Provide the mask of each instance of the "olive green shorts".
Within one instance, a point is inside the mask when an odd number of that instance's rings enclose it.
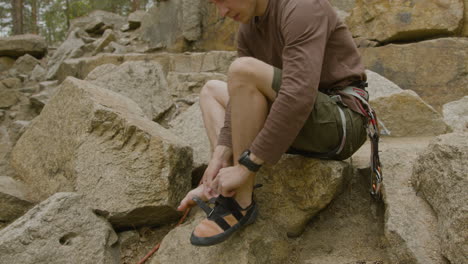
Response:
[[[366,122],[365,117],[353,111],[322,92],[319,91],[312,111],[287,153],[294,154],[298,154],[311,157],[335,159],[336,160],[343,160],[349,157],[362,146],[366,139],[366,133],[365,126]],[[341,143],[343,132],[342,122],[338,107],[342,109],[346,118],[346,141],[343,149],[339,154],[335,154],[332,150],[336,150]],[[280,69],[274,67],[274,74],[272,88],[278,93],[281,85],[281,77],[282,73]]]

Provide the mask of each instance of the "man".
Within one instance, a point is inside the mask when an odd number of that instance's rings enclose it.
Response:
[[[255,175],[262,163],[275,164],[284,152],[309,156],[342,160],[348,158],[364,143],[366,135],[364,125],[366,121],[359,101],[351,95],[340,92],[343,88],[351,86],[363,88],[366,78],[357,49],[350,33],[340,20],[327,0],[213,0],[221,14],[242,23],[238,35],[238,58],[229,66],[227,83],[219,81],[210,81],[204,86],[200,95],[200,103],[207,132],[214,153],[203,176],[203,184],[188,193],[177,210],[184,210],[197,202],[209,215],[195,228],[191,238],[192,244],[204,246],[216,244],[224,240],[237,229],[254,221],[257,214],[257,207],[252,198]],[[200,200],[217,197],[214,209],[210,208]]]

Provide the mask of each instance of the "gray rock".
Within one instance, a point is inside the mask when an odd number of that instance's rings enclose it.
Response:
[[[153,120],[157,120],[172,106],[173,102],[168,90],[166,80],[160,64],[155,62],[138,61],[134,62],[129,61],[117,66],[112,64],[108,64],[100,66],[95,69],[88,75],[86,79],[97,85],[119,93],[133,100],[140,106],[147,117]]]
[[[432,107],[426,103],[414,92],[410,90],[403,90],[390,81],[375,73],[367,71],[369,85],[368,89],[370,96],[370,104],[376,112],[379,119],[388,130],[391,136],[401,137],[420,136],[431,136],[443,134],[451,130],[443,120],[442,116]]]
[[[171,221],[179,215],[174,209],[190,187],[190,174],[192,163],[190,148],[182,144],[180,140],[159,125],[145,118],[143,113],[136,103],[125,97],[109,90],[101,88],[91,83],[69,77],[61,86],[55,95],[43,109],[40,116],[35,119],[14,147],[11,157],[11,163],[18,176],[33,189],[34,199],[41,200],[59,191],[75,191],[84,195],[87,200],[92,201],[93,207],[107,217],[116,228],[133,227],[144,225],[159,225]]]
[[[14,105],[19,101],[19,93],[15,91],[11,90],[0,90],[0,108],[9,108]]]
[[[38,65],[36,65],[32,71],[31,73],[30,80],[34,81],[39,82],[43,80],[45,80],[47,72],[42,66]]]
[[[129,30],[133,30],[139,28],[141,24],[143,18],[146,13],[146,12],[142,10],[138,10],[132,13],[128,16],[128,20]]]
[[[443,105],[443,111],[444,121],[455,131],[464,132],[462,131],[468,132],[468,96],[462,97],[462,99],[452,102]]]
[[[199,103],[197,102],[190,107],[184,112],[177,117],[177,118],[170,122],[171,129],[169,130],[172,132],[184,141],[188,145],[192,147],[193,151],[193,163],[194,168],[198,168],[208,163],[211,157],[211,149],[204,125]]]
[[[35,207],[0,232],[0,252],[2,256],[0,263],[17,263],[19,259],[24,264],[83,263],[91,263],[104,264],[119,263],[118,238],[109,223],[93,213],[92,209],[85,204],[81,196],[73,193],[58,193]]]
[[[19,120],[15,120],[10,126],[8,132],[13,145],[14,145],[21,136],[29,126],[31,122],[32,121]]]
[[[190,235],[194,228],[205,216],[200,212],[189,222],[171,231],[164,239],[156,256],[150,263],[154,264],[167,263],[287,263],[292,249],[286,234],[293,236],[300,235],[308,221],[334,198],[342,188],[346,178],[350,177],[351,171],[345,162],[324,161],[289,155],[284,155],[277,165],[269,167],[263,167],[255,178],[265,186],[255,191],[255,195],[260,209],[259,217],[254,224],[233,235],[229,240],[218,245],[204,248],[192,246],[189,241]]]
[[[12,221],[16,219],[22,215],[33,206],[33,203],[27,199],[28,195],[28,191],[27,187],[20,183],[9,177],[4,176],[0,176],[0,208],[3,208],[0,211],[0,222],[8,222]]]
[[[440,38],[438,39],[407,44],[391,44],[380,47],[361,49],[362,57],[366,68],[375,72],[394,82],[403,89],[409,89],[414,91],[426,102],[440,112],[443,104],[459,99],[468,94],[468,75],[465,74],[466,62],[468,55],[468,38]]]
[[[116,35],[115,35],[113,30],[109,29],[106,29],[102,37],[94,42],[93,44],[95,47],[95,48],[92,54],[93,56],[103,51],[111,42],[116,40]]]
[[[201,22],[199,4],[200,6],[200,0],[176,0],[172,1],[168,1],[156,2],[154,6],[149,10],[142,20],[142,31],[140,36],[142,39],[151,43],[151,47],[162,47],[172,51],[181,51],[185,50],[186,41],[194,41],[201,37]]]
[[[169,72],[167,76],[167,80],[169,85],[169,90],[172,95],[179,97],[183,97],[187,96],[191,94],[199,94],[202,88],[208,80],[216,80],[227,81],[227,76],[223,74],[210,72],[195,72],[187,73],[173,72]]]
[[[0,57],[0,72],[3,72],[9,70],[14,65],[15,61],[13,58],[7,57],[3,56],[5,57]]]
[[[48,63],[48,67],[47,80],[56,79],[57,73],[62,63],[67,59],[79,57],[81,56],[80,52],[82,53],[81,49],[85,44],[81,38],[80,39],[79,33],[80,29],[75,29],[77,30],[70,31],[69,35],[67,38],[54,53],[50,59]]]
[[[28,54],[25,54],[17,59],[13,67],[16,71],[16,73],[21,74],[30,75],[35,67],[40,64],[40,61]]]
[[[95,34],[101,34],[107,29],[118,29],[122,27],[126,23],[126,19],[119,15],[109,12],[101,10],[95,10],[86,16],[77,18],[72,20],[70,27],[70,32],[78,28],[85,29],[89,32]]]
[[[29,54],[37,58],[42,58],[47,52],[47,45],[46,41],[43,37],[36,35],[28,34],[23,35],[18,35],[10,37],[4,37],[0,38],[0,56],[6,56],[16,58],[20,57],[26,54]]]
[[[467,192],[468,188],[468,132],[447,134],[437,137],[419,157],[415,163],[415,167],[413,171],[413,181],[416,188],[431,206],[437,214],[439,235],[441,240],[442,252],[451,263],[459,264],[468,262],[468,229],[466,228],[468,223],[468,196]]]
[[[330,2],[332,5],[340,10],[347,11],[345,12],[350,12],[355,6],[355,4],[356,0],[330,0]]]
[[[440,264],[445,263],[443,259],[437,229],[437,218],[434,212],[424,199],[417,195],[411,184],[413,165],[418,157],[418,153],[422,152],[427,147],[432,137],[419,138],[386,138],[382,139],[379,147],[381,152],[380,157],[383,167],[383,200],[385,204],[385,217],[384,234],[388,244],[387,253],[392,263],[401,263]],[[367,142],[353,157],[353,161],[356,167],[362,171],[369,171],[370,146]]]
[[[418,1],[407,2],[404,0],[395,0],[391,1],[383,0],[362,0],[356,2],[356,6],[352,11],[352,15],[345,20],[354,36],[359,36],[384,42],[407,41],[418,41],[425,38],[438,37],[442,35],[448,36],[457,34],[461,29],[463,18],[463,0],[446,0],[442,2],[438,1],[426,1],[422,2]]]
[[[7,88],[11,89],[15,89],[20,87],[22,83],[20,79],[19,78],[11,77],[12,78],[8,78],[4,79],[1,81],[3,85]]]

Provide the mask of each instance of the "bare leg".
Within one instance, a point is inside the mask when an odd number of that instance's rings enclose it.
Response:
[[[195,205],[195,204],[192,198],[196,196],[204,200],[216,195],[217,194],[210,189],[205,188],[206,186],[210,186],[212,179],[222,167],[232,166],[232,151],[229,151],[230,154],[226,157],[226,161],[222,162],[218,162],[213,159],[213,152],[217,143],[217,139],[221,129],[224,124],[224,118],[227,105],[229,99],[228,94],[227,84],[221,81],[211,80],[204,85],[200,94],[200,106],[206,131],[210,142],[211,148],[212,159],[204,173],[203,178],[204,184],[190,191],[181,202],[178,208],[178,210],[182,211]]]
[[[211,148],[211,153],[213,153],[217,140],[220,130],[224,124],[224,120],[227,104],[229,100],[227,85],[225,82],[214,80],[209,80],[204,86],[201,91],[200,96],[200,106],[206,131],[210,142]]]
[[[232,132],[233,154],[235,165],[242,152],[250,147],[253,141],[262,128],[269,111],[269,103],[273,102],[276,97],[276,92],[271,88],[273,77],[273,67],[253,58],[244,57],[238,59],[231,65],[228,75],[228,87],[231,105],[231,122]],[[252,175],[249,179],[243,186],[236,190],[235,198],[241,206],[245,207],[250,205],[255,177]]]

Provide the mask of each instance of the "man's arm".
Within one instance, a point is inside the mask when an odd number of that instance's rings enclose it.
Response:
[[[330,30],[329,12],[322,6],[320,1],[304,1],[289,1],[284,8],[281,23],[281,31],[285,44],[282,55],[283,62],[282,77],[282,84],[277,97],[273,103],[264,125],[252,144],[250,150],[255,156],[269,164],[275,164],[294,141],[312,110],[318,91],[318,87],[320,80],[325,49]]]

